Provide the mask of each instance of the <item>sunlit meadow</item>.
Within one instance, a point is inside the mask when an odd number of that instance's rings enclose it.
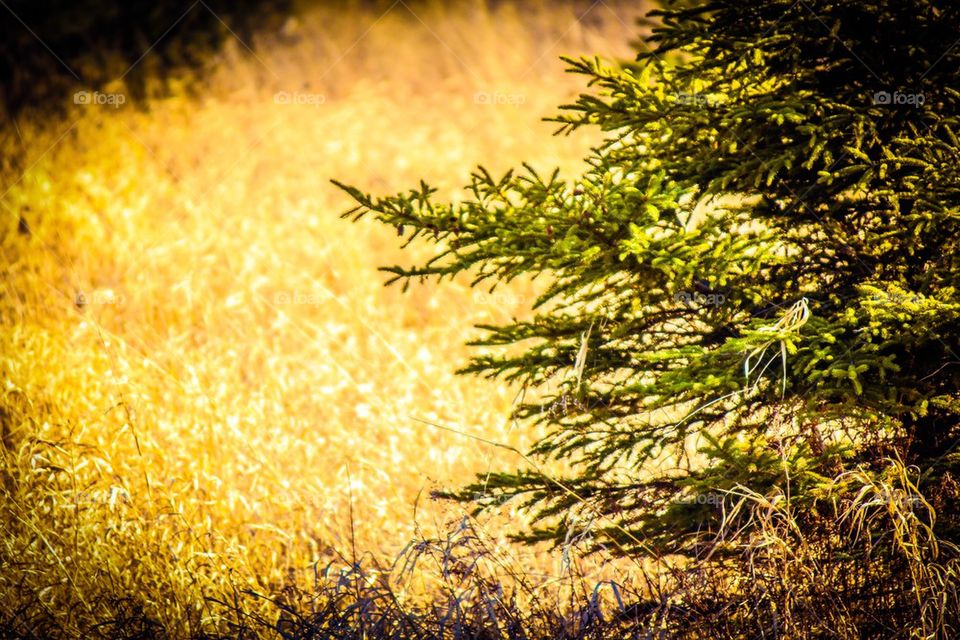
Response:
[[[118,602],[159,622],[175,636],[223,630],[238,591],[275,595],[291,583],[307,588],[320,576],[365,556],[390,562],[418,532],[447,532],[463,519],[463,508],[429,499],[432,489],[455,486],[488,469],[521,467],[525,460],[500,444],[523,450],[536,435],[507,419],[519,388],[453,374],[468,359],[472,325],[526,312],[536,284],[519,282],[486,294],[461,279],[409,289],[385,288],[380,265],[411,262],[418,254],[399,250],[396,234],[370,223],[350,224],[337,218],[350,204],[330,177],[384,194],[414,186],[422,176],[455,200],[472,169],[481,161],[496,174],[524,160],[544,169],[577,170],[596,133],[551,138],[555,126],[541,121],[583,89],[579,78],[564,74],[560,54],[629,55],[638,9],[586,3],[397,4],[383,13],[359,4],[351,12],[308,7],[251,42],[231,40],[198,78],[157,78],[168,89],[142,104],[108,102],[102,95],[126,95],[122,81],[86,102],[65,95],[63,117],[25,117],[3,124],[3,154],[23,161],[4,165],[0,190],[2,257],[0,352],[3,492],[0,548],[0,620],[44,618],[68,635],[117,616]],[[507,546],[503,523],[523,514],[482,521],[483,529],[508,557],[547,584],[566,570],[562,554]],[[247,598],[237,608],[271,610],[267,599]]]

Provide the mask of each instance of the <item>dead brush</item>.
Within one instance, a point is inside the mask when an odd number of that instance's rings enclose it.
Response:
[[[275,607],[274,616],[242,616],[243,606],[234,607],[243,620],[234,632],[279,632],[283,638],[362,638],[399,640],[409,638],[447,640],[605,639],[612,637],[658,637],[643,631],[635,610],[625,604],[637,600],[639,592],[615,580],[596,581],[573,566],[562,577],[550,579],[529,572],[466,516],[444,535],[413,541],[386,567],[371,554],[354,561],[342,555],[343,564],[315,571],[316,579],[313,591],[291,588],[283,599],[249,591],[244,596],[268,600]],[[549,588],[561,580],[566,588],[566,599],[556,595],[565,591]]]
[[[791,506],[786,488],[765,496],[742,486],[727,491],[722,506],[724,523],[710,546],[703,549],[703,557],[737,559],[735,563],[711,563],[682,574],[668,591],[671,601],[681,603],[664,622],[672,637],[695,638],[723,637],[830,638],[953,638],[958,632],[956,579],[959,573],[957,547],[937,537],[934,528],[937,514],[918,489],[917,471],[892,458],[881,476],[861,471],[844,472],[832,481],[837,493],[832,507],[820,509],[819,515],[800,515]]]
[[[935,530],[937,512],[919,488],[919,470],[906,465],[898,458],[889,459],[883,473],[878,476],[855,470],[842,479],[860,487],[841,515],[841,521],[848,524],[855,538],[868,548],[890,552],[906,570],[904,574],[910,578],[911,606],[917,626],[925,637],[950,637],[958,633],[957,620],[951,618],[960,608],[956,583],[960,562],[958,558],[959,547],[950,541],[939,538]]]

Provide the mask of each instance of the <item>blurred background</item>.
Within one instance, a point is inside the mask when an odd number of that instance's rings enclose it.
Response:
[[[580,78],[566,73],[560,55],[632,58],[642,2],[564,1],[228,2],[216,0],[114,3],[0,1],[0,79],[4,116],[0,130],[0,270],[0,422],[3,432],[3,562],[18,569],[0,578],[0,593],[9,611],[36,597],[64,621],[96,613],[95,599],[132,591],[153,616],[176,625],[185,608],[242,583],[265,589],[313,580],[318,566],[341,562],[347,549],[390,559],[421,529],[443,531],[464,516],[462,508],[428,500],[430,490],[460,484],[480,472],[524,465],[520,457],[470,436],[523,448],[536,436],[508,419],[518,388],[453,375],[468,360],[475,323],[502,321],[528,310],[538,287],[522,281],[492,293],[470,290],[467,278],[410,289],[384,288],[379,266],[414,261],[427,248],[400,251],[395,234],[370,223],[350,224],[337,218],[351,203],[328,182],[332,178],[383,194],[416,186],[421,177],[455,201],[478,162],[497,174],[526,160],[538,169],[577,172],[600,131],[555,138],[554,125],[541,121],[585,89]],[[523,515],[505,512],[484,525],[523,566],[549,580],[562,577],[564,562],[556,553],[507,547],[501,525]]]

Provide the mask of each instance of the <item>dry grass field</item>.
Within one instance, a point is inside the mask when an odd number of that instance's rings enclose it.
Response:
[[[491,295],[471,290],[464,279],[410,289],[384,288],[379,266],[412,261],[390,230],[337,218],[349,203],[330,178],[387,194],[427,180],[452,199],[478,162],[498,173],[525,160],[537,167],[575,171],[595,137],[552,137],[553,125],[539,121],[583,89],[580,78],[564,74],[559,54],[629,55],[638,7],[544,2],[396,3],[385,12],[358,3],[351,11],[311,7],[251,43],[230,42],[199,80],[167,79],[170,91],[142,104],[69,103],[60,119],[23,117],[3,125],[1,154],[24,161],[4,164],[0,187],[0,315],[0,418],[3,426],[0,559],[0,621],[63,635],[83,635],[99,623],[139,611],[175,637],[224,632],[237,607],[270,615],[270,602],[252,597],[230,608],[238,589],[273,595],[294,583],[308,589],[323,570],[336,572],[356,556],[390,561],[416,534],[441,535],[461,522],[463,508],[428,499],[431,489],[455,486],[488,469],[524,465],[522,458],[473,437],[524,448],[535,436],[507,419],[518,388],[453,375],[469,356],[472,325],[524,313],[535,289],[518,282]],[[546,586],[566,571],[562,554],[507,546],[503,524],[521,513],[481,522],[493,545]],[[425,573],[407,586],[429,592],[431,577]],[[100,95],[125,94],[122,82]]]

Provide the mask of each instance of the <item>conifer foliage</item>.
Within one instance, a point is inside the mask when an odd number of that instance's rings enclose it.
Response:
[[[782,540],[793,562],[821,562],[811,585],[775,588],[754,574],[749,587],[729,589],[728,599],[754,590],[753,632],[772,629],[793,607],[796,617],[817,593],[853,617],[856,611],[930,633],[945,633],[957,619],[955,590],[960,445],[960,7],[947,0],[715,0],[675,2],[651,14],[653,28],[635,61],[618,65],[588,58],[568,61],[594,87],[554,118],[563,132],[592,125],[605,132],[583,175],[571,181],[527,167],[497,178],[479,168],[462,202],[439,204],[427,183],[393,197],[375,197],[341,184],[358,203],[347,217],[373,215],[411,241],[437,244],[436,256],[423,264],[385,268],[400,283],[467,274],[475,286],[492,287],[520,276],[540,276],[548,282],[533,319],[483,327],[486,350],[462,371],[523,384],[531,392],[515,412],[519,421],[548,427],[531,453],[532,460],[562,459],[574,471],[563,479],[528,470],[487,475],[454,496],[491,504],[517,499],[534,513],[536,526],[518,537],[562,543],[575,537],[623,554],[685,554],[701,568],[740,558],[727,572],[755,572],[775,557],[760,541]],[[877,630],[863,621],[853,635]]]

